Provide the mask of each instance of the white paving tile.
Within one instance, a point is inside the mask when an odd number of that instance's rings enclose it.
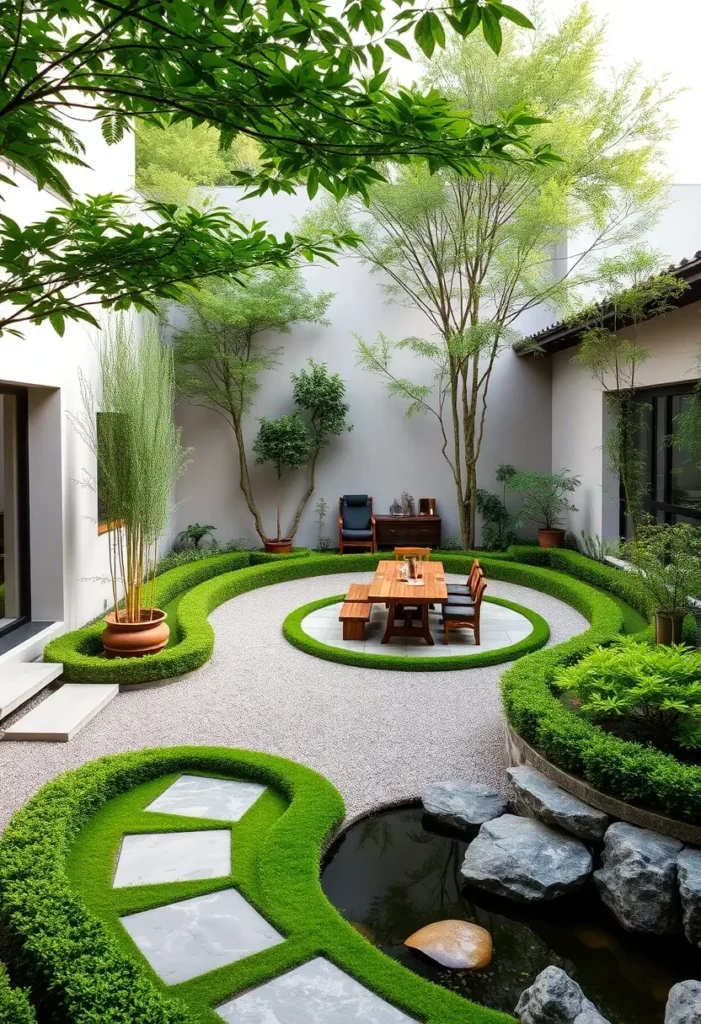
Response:
[[[215,878],[229,875],[231,870],[231,832],[227,829],[192,832],[126,835],[123,840],[114,881],[115,888],[190,880]]]
[[[235,889],[228,889],[120,918],[121,922],[157,974],[168,984],[176,984],[221,967],[278,944],[285,940]]]
[[[149,805],[145,810],[191,817],[197,817],[223,821],[238,821],[260,797],[267,787],[258,783],[183,775]]]
[[[217,1012],[229,1024],[350,1024],[354,1022],[365,1024],[417,1024],[413,1019],[375,994],[327,960],[316,958],[218,1007]]]
[[[5,730],[4,740],[16,740],[68,742],[101,711],[106,705],[118,695],[119,686],[115,684],[76,684],[66,683],[46,699],[34,707]]]

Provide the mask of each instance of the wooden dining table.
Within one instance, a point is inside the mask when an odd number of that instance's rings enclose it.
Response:
[[[448,597],[443,566],[440,561],[423,561],[418,564],[423,583],[418,585],[405,582],[401,577],[405,564],[397,560],[381,560],[378,564],[374,578],[370,586],[367,600],[371,603],[385,603],[388,607],[387,625],[381,643],[386,644],[393,637],[397,636],[424,639],[429,646],[434,644],[429,625],[429,605],[446,603]],[[418,608],[420,616],[416,619],[408,613],[399,624],[395,620],[398,607]]]

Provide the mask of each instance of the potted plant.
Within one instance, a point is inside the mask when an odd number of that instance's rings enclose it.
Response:
[[[545,548],[563,545],[566,531],[561,527],[568,512],[577,511],[568,496],[576,491],[580,484],[580,478],[570,474],[569,470],[563,469],[554,474],[532,471],[523,471],[510,474],[504,482],[507,489],[518,492],[523,500],[523,505],[514,517],[515,526],[520,527],[532,520],[538,524],[538,538],[540,546]]]
[[[86,483],[97,491],[99,520],[107,526],[109,569],[114,608],[107,616],[102,641],[107,657],[133,657],[156,653],[167,645],[169,633],[165,612],[154,606],[155,576],[159,539],[167,528],[171,507],[171,494],[175,481],[185,469],[187,452],[181,447],[180,432],[173,423],[174,376],[171,352],[162,344],[154,324],[146,322],[138,338],[131,323],[120,317],[111,333],[105,335],[99,350],[100,399],[98,403],[87,380],[81,375],[82,414],[72,420],[96,458],[97,476],[85,475]]]
[[[281,479],[284,468],[292,471],[300,469],[306,465],[312,453],[312,444],[306,427],[298,413],[282,415],[275,419],[261,418],[259,432],[254,442],[253,448],[256,464],[272,462],[275,467],[277,478],[276,503],[277,516],[276,521],[277,529],[275,538],[263,537],[265,550],[274,553],[289,553],[292,549],[292,537],[281,537]]]
[[[212,534],[217,530],[215,526],[196,523],[189,525],[183,530],[178,533],[176,537],[176,542],[183,546],[189,545],[191,543],[195,548],[199,548],[200,542],[206,537],[210,537],[213,544],[217,544]]]
[[[640,602],[655,619],[656,643],[669,644],[681,642],[683,620],[688,613],[698,615],[698,607],[695,603],[701,596],[701,530],[687,523],[659,524],[649,520],[639,526],[637,540],[624,545],[624,554],[631,564],[630,578]]]

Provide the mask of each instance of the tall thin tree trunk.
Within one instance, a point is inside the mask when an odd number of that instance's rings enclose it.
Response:
[[[241,423],[238,417],[232,416],[232,423],[237,445],[239,460],[239,485],[246,501],[247,506],[253,517],[256,531],[264,543],[268,538],[263,527],[261,516],[254,500],[245,450],[245,443]]]
[[[281,537],[281,471],[278,466],[277,475],[277,527],[276,540],[280,541]]]
[[[319,452],[317,449],[312,456],[310,467],[309,484],[298,505],[291,530],[289,534],[290,539],[294,538],[298,529],[303,512],[309,500],[315,489],[316,469]]]

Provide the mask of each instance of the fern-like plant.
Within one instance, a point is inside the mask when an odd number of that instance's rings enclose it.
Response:
[[[79,376],[83,411],[72,419],[75,427],[95,457],[96,473],[84,473],[84,482],[98,493],[100,519],[109,526],[109,571],[115,610],[123,603],[120,620],[132,623],[151,617],[154,606],[154,585],[159,539],[166,531],[171,510],[172,487],[186,467],[188,452],[181,446],[180,431],[173,423],[174,379],[172,355],[161,341],[154,323],[146,322],[139,338],[131,322],[121,317],[101,339],[99,353],[99,399],[84,374]]]

